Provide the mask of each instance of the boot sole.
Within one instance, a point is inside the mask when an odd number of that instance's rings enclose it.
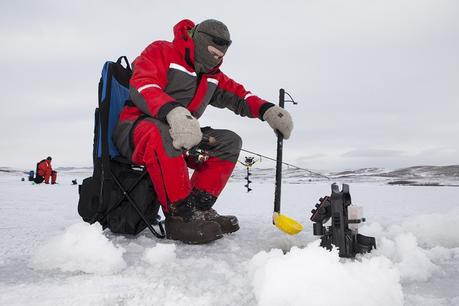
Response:
[[[237,228],[236,229],[225,232],[222,234],[230,234],[238,231],[240,228],[239,227]]]
[[[219,235],[216,235],[214,238],[206,240],[198,241],[182,241],[187,244],[194,245],[205,244],[210,243],[219,239],[223,238],[223,234]]]
[[[218,234],[213,237],[207,239],[197,240],[199,239],[193,240],[188,240],[176,239],[172,237],[169,236],[171,235],[166,235],[166,238],[170,240],[180,241],[186,244],[194,245],[205,244],[212,242],[219,239],[223,238],[223,234]]]

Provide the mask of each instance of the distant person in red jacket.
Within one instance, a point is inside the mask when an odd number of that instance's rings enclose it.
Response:
[[[197,24],[189,20],[183,20],[174,26],[174,41],[154,41],[134,61],[133,74],[130,80],[130,101],[121,112],[119,121],[114,133],[114,140],[121,154],[137,164],[145,165],[154,186],[158,200],[162,207],[166,217],[165,225],[168,238],[189,243],[204,243],[212,241],[239,229],[237,217],[219,215],[212,207],[225,186],[236,164],[242,145],[242,139],[233,131],[200,126],[198,120],[209,105],[219,108],[225,108],[241,116],[265,121],[275,130],[279,131],[285,139],[289,138],[293,125],[290,114],[285,110],[255,95],[225,74],[220,69],[225,54],[231,43],[229,30],[221,21],[209,19]],[[203,163],[196,163],[183,152],[199,144],[201,140],[210,137],[216,139],[214,143],[205,144],[203,148],[212,153],[208,160]],[[193,175],[189,178],[188,167],[194,169]],[[254,59],[257,54],[250,54]]]
[[[36,176],[34,180],[35,183],[39,184],[43,182],[45,182],[45,184],[49,184],[51,177],[51,184],[55,184],[56,182],[57,176],[57,172],[53,170],[51,164],[52,159],[49,155],[47,158],[37,163]]]

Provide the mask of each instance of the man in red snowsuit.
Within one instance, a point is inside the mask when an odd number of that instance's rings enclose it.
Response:
[[[174,26],[174,41],[156,41],[149,45],[133,63],[133,75],[130,81],[130,94],[131,100],[121,113],[119,122],[114,132],[114,140],[122,154],[136,164],[145,165],[150,176],[159,201],[166,216],[166,229],[168,238],[191,243],[205,243],[222,237],[222,233],[230,233],[239,229],[237,218],[233,216],[220,216],[212,207],[228,180],[236,164],[242,144],[241,138],[232,131],[207,127],[201,128],[197,119],[202,115],[208,105],[231,110],[238,115],[267,121],[273,129],[278,130],[287,140],[293,127],[291,117],[288,112],[258,97],[230,78],[219,69],[224,55],[231,43],[229,31],[222,22],[210,19],[195,25],[191,20],[183,20]],[[202,165],[185,156],[184,151],[198,145],[204,136],[216,139],[215,143],[202,146],[212,154]],[[189,178],[188,167],[194,169],[193,176]]]
[[[51,184],[55,184],[56,182],[57,176],[57,172],[53,170],[51,164],[52,159],[50,156],[45,159],[41,161],[37,164],[37,168],[36,171],[37,173],[34,182],[38,184],[42,183],[44,180],[45,184],[49,184],[51,177]]]

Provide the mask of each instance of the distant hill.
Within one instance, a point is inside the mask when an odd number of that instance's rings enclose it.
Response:
[[[378,175],[386,173],[391,170],[388,170],[384,168],[360,168],[362,169],[349,170],[337,172],[333,172],[329,174],[330,176],[335,177],[346,177],[363,176],[367,176]]]
[[[0,167],[0,172],[7,173],[18,173],[22,174],[24,173],[28,173],[28,171],[19,169],[18,168],[6,167]]]
[[[431,166],[428,165],[424,166],[415,166],[406,168],[402,168],[395,170],[389,170],[382,168],[365,168],[332,173],[329,174],[333,177],[344,177],[367,176],[392,177],[415,178],[442,177],[459,178],[459,165],[439,166]]]
[[[447,166],[417,166],[406,168],[404,168],[381,174],[381,176],[396,177],[422,178],[427,177],[455,177],[459,178],[459,165],[451,165]]]
[[[58,171],[92,171],[93,169],[93,167],[59,167],[54,170]]]
[[[322,172],[323,176],[317,175],[317,171],[311,172],[303,169],[289,168],[283,168],[283,181],[290,183],[303,183],[321,181],[364,182],[381,182],[393,185],[435,186],[459,186],[459,165],[451,165],[449,166],[417,166],[404,168],[393,170],[382,168],[365,168],[328,173]],[[275,177],[275,168],[265,168],[263,169],[252,167],[250,179],[253,181],[269,181],[273,182]],[[231,178],[234,180],[245,180],[246,172],[244,168],[238,167]]]
[[[362,182],[381,182],[393,185],[441,186],[459,186],[459,165],[438,166],[424,165],[397,169],[393,170],[373,167],[333,172],[328,173],[315,170],[311,171],[305,169],[283,166],[283,181],[287,183],[295,183],[293,184],[323,181]],[[275,168],[259,168],[256,166],[250,169],[251,173],[250,179],[255,182],[274,182],[275,178]],[[55,169],[62,173],[82,174],[92,175],[93,167],[59,167]],[[245,167],[237,166],[231,178],[234,181],[242,181],[246,180],[247,173]],[[11,167],[0,167],[0,173],[21,174],[28,174],[29,170],[24,170]]]

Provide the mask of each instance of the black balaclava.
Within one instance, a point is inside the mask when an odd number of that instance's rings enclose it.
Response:
[[[193,30],[192,36],[195,46],[195,70],[199,73],[208,73],[221,63],[222,59],[217,59],[208,51],[208,46],[213,46],[224,54],[225,54],[229,46],[228,44],[219,44],[215,43],[216,37],[224,40],[230,42],[230,34],[226,25],[219,21],[212,19],[208,19],[197,25]]]

